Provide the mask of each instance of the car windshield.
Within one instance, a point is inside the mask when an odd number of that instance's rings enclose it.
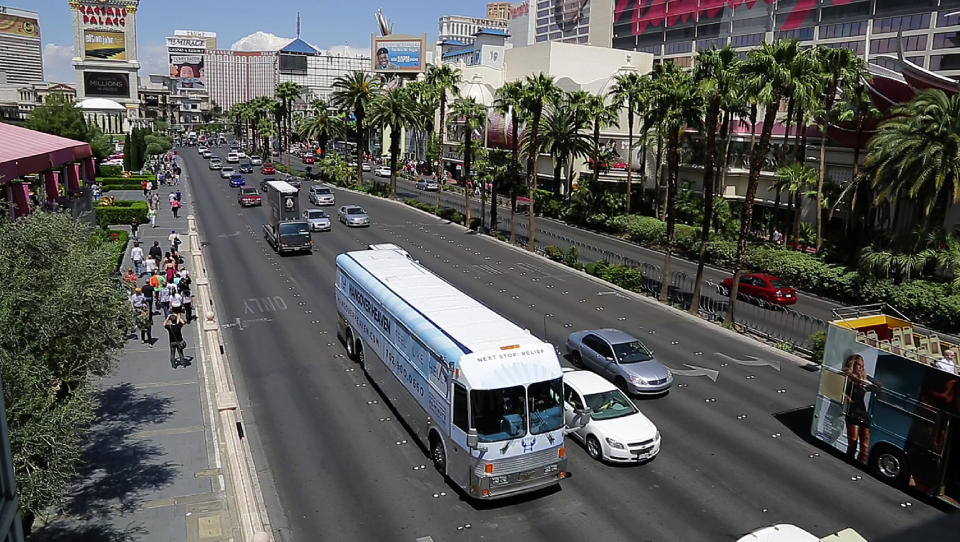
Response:
[[[784,281],[780,279],[775,279],[770,281],[771,284],[773,288],[784,289],[782,288],[787,288],[791,287]]]
[[[639,411],[634,404],[619,390],[614,389],[609,391],[593,394],[585,395],[584,399],[592,412],[592,418],[596,420],[601,420],[612,419],[634,414]]]
[[[255,188],[242,188],[241,190],[241,194],[244,195],[257,195],[257,192]]]
[[[489,442],[500,441],[523,436],[526,432],[526,420],[524,404],[524,389],[521,385],[512,387],[490,390],[471,390],[471,405],[473,424],[477,431],[479,440],[483,442]]]
[[[528,388],[528,409],[530,413],[530,434],[540,434],[561,428],[564,423],[561,404],[562,390],[562,378],[531,384]]]
[[[365,211],[361,208],[356,207],[352,208],[347,208],[346,212],[349,214],[354,215],[365,214]]]
[[[305,234],[309,233],[309,227],[306,223],[291,222],[287,223],[281,223],[279,227],[280,234],[294,234],[301,233]]]
[[[308,211],[308,218],[312,219],[327,218],[327,215],[322,211]]]
[[[647,361],[653,359],[652,353],[640,341],[635,340],[628,342],[612,344],[617,360],[621,363],[633,363]]]
[[[328,188],[318,188],[314,190],[317,194],[324,195],[328,195],[332,193],[332,190]]]

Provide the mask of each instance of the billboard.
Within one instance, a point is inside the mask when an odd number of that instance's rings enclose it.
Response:
[[[214,32],[201,31],[183,30],[175,30],[173,35],[177,37],[200,38],[206,41],[205,48],[212,50],[217,49],[217,34]]]
[[[83,76],[84,92],[85,96],[92,97],[126,98],[130,98],[129,77],[128,73],[106,72],[84,72]]]
[[[40,39],[39,25],[37,20],[33,18],[19,16],[6,13],[0,13],[0,34],[5,34]]]
[[[298,75],[307,75],[307,57],[303,55],[297,55],[279,54],[279,69],[281,74]]]
[[[125,32],[85,30],[84,33],[84,59],[103,60],[126,60],[125,37]]]
[[[178,88],[195,89],[205,89],[204,61],[204,55],[200,53],[188,54],[176,53],[169,54],[170,73],[171,79],[176,79]]]
[[[424,68],[424,53],[426,49],[426,37],[392,35],[386,36],[373,36],[372,41],[372,51],[373,71],[381,73],[413,73],[422,72]]]

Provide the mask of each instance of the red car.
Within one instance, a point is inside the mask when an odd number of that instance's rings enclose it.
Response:
[[[256,188],[250,187],[241,187],[238,193],[238,203],[241,207],[254,206],[262,206],[262,198]]]
[[[266,163],[262,165],[261,169],[261,173],[265,175],[272,175],[276,174],[276,171],[274,165],[269,163]]]
[[[740,280],[739,293],[744,295],[762,299],[777,305],[789,305],[797,302],[797,291],[780,278],[766,274],[756,274],[752,273],[743,275]],[[728,294],[732,284],[732,277],[722,280],[721,293]]]
[[[316,157],[312,155],[304,155],[302,158],[302,162],[305,164],[315,164],[316,162]]]

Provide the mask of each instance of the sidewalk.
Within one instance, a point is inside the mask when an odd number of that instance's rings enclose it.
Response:
[[[100,382],[98,419],[88,436],[84,466],[61,514],[35,529],[35,540],[184,541],[225,541],[237,537],[228,505],[215,431],[211,421],[213,412],[207,400],[209,384],[203,366],[198,319],[183,329],[189,366],[172,369],[162,313],[154,317],[152,349],[131,334],[114,372]],[[187,245],[187,216],[194,212],[188,184],[182,181],[178,187],[160,187],[161,202],[156,227],[140,226],[141,246],[146,253],[156,239],[167,252],[167,237],[174,228]],[[175,220],[167,202],[168,195],[179,188],[183,192],[183,205]],[[143,200],[142,191],[111,191],[118,199]],[[130,267],[129,250],[133,245],[132,238],[123,269]]]

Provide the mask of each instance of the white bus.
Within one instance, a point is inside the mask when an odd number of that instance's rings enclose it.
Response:
[[[562,397],[562,373],[555,349],[450,285],[398,250],[365,250],[340,254],[337,258],[336,296],[338,315],[338,335],[352,360],[359,362],[428,451],[437,469],[475,499],[494,499],[530,491],[559,483],[566,475]]]

